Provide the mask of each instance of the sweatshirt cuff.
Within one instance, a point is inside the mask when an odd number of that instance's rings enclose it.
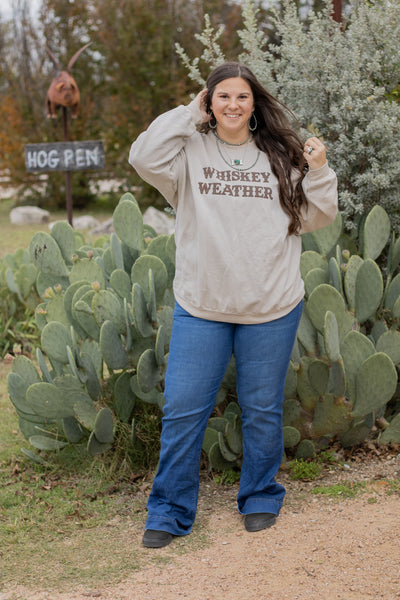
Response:
[[[322,176],[328,173],[329,171],[329,169],[328,162],[324,162],[326,163],[322,166],[316,169],[309,169],[308,172],[308,176],[313,176],[313,174],[318,177]]]
[[[196,125],[201,124],[203,121],[203,116],[196,100],[191,101],[186,107],[190,112],[193,120]]]

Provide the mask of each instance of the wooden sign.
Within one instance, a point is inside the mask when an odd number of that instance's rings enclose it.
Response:
[[[29,144],[25,145],[25,157],[26,171],[32,172],[73,171],[84,170],[95,170],[104,169],[105,165],[105,154],[103,141],[83,141],[69,142],[64,142]]]

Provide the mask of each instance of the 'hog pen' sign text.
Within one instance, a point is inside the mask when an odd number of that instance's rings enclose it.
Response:
[[[69,142],[49,143],[29,144],[25,145],[25,162],[27,172],[34,172],[69,171],[103,169],[105,165],[105,159],[104,146],[102,141],[81,141],[77,142]]]

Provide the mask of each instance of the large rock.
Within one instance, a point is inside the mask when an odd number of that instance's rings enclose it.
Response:
[[[158,210],[153,207],[149,207],[143,214],[143,222],[149,225],[159,234],[165,234],[169,235],[175,232],[175,218],[171,216],[164,212]]]
[[[73,221],[73,227],[78,230],[91,230],[99,226],[101,222],[97,219],[89,215],[83,215],[72,219],[74,220]]]
[[[92,230],[100,226],[100,221],[89,215],[83,215],[72,219],[74,229],[79,230]],[[49,223],[49,229],[51,230],[55,224],[60,221],[57,221]]]
[[[35,206],[18,206],[20,207],[13,208],[10,212],[10,220],[12,224],[17,225],[37,224],[44,223],[48,222],[50,218],[50,212]]]
[[[143,222],[148,225],[149,225],[155,230],[157,234],[165,234],[169,235],[175,232],[175,218],[162,211],[157,210],[153,207],[149,207],[143,214]],[[110,234],[114,232],[113,221],[112,217],[105,221],[100,225],[92,230],[91,233],[96,234]]]
[[[114,232],[113,219],[112,217],[111,217],[96,227],[90,232],[93,234],[110,234]]]

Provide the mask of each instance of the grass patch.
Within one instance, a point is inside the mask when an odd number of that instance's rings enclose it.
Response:
[[[0,591],[9,591],[20,585],[29,590],[54,590],[67,592],[79,586],[97,589],[103,585],[112,585],[125,580],[128,574],[150,563],[162,565],[208,544],[209,536],[207,528],[208,513],[198,519],[194,530],[196,535],[176,543],[169,550],[154,554],[141,546],[141,539],[146,516],[146,503],[151,484],[144,476],[140,476],[127,467],[116,470],[110,457],[90,457],[83,446],[70,446],[51,456],[51,465],[47,469],[28,460],[21,452],[21,447],[31,447],[19,430],[17,416],[7,394],[7,375],[11,368],[10,363],[0,360],[0,400],[1,422],[0,466],[0,556],[1,560]]]
[[[97,585],[102,582],[113,583],[125,578],[127,562],[131,569],[139,568],[143,557],[138,549],[145,516],[145,506],[149,485],[142,480],[136,482],[111,471],[103,458],[90,458],[82,447],[68,448],[68,458],[65,452],[53,456],[51,469],[30,462],[21,452],[21,447],[30,447],[19,430],[17,416],[7,394],[7,376],[11,366],[3,360],[0,364],[0,400],[1,422],[0,467],[0,515],[1,563],[0,588],[22,585],[32,589],[70,589],[71,583]]]
[[[0,507],[0,533],[3,556],[2,572],[3,584],[23,584],[28,587],[41,586],[61,586],[71,580],[83,583],[100,574],[102,580],[116,581],[123,575],[126,556],[129,552],[128,532],[135,525],[134,516],[138,521],[137,502],[134,508],[134,486],[127,484],[117,486],[110,481],[93,465],[78,475],[66,474],[56,470],[46,474],[22,461],[18,463],[1,465],[0,481],[2,488]],[[134,569],[138,564],[131,555],[131,564]]]
[[[365,492],[366,484],[363,482],[356,483],[340,483],[329,486],[318,486],[311,490],[312,494],[326,496],[334,498],[352,498],[356,496],[361,492]]]
[[[214,481],[219,485],[232,485],[236,483],[240,480],[240,471],[237,471],[233,469],[228,469],[228,470],[223,472],[223,473],[216,475],[215,474]]]
[[[310,459],[296,459],[289,461],[288,466],[291,479],[298,480],[312,481],[320,477],[327,465],[331,468],[334,465],[341,466],[341,462],[331,450],[323,450]]]
[[[400,479],[392,480],[388,479],[390,480],[386,480],[386,482],[388,486],[387,491],[386,489],[388,495],[399,494],[400,494]]]
[[[319,463],[314,461],[308,461],[301,459],[295,459],[289,463],[290,477],[295,480],[308,480],[308,481],[316,479],[320,476],[323,470],[323,466]]]
[[[38,231],[44,231],[49,233],[49,228],[48,223],[24,225],[15,225],[11,224],[9,214],[14,205],[13,199],[0,199],[0,258],[4,258],[7,253],[14,253],[17,249],[22,248],[28,249],[31,240],[34,234]],[[93,216],[101,222],[106,220],[112,216],[113,209],[101,206],[90,205],[90,207],[79,211],[74,209],[74,217],[85,214],[89,214]],[[67,220],[67,215],[65,210],[51,210],[50,221]]]

